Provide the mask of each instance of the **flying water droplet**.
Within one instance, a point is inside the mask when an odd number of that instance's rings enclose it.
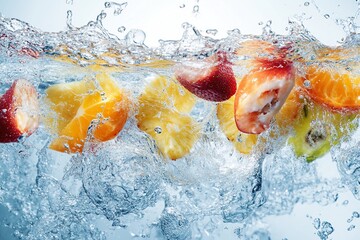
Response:
[[[178,7],[182,8],[185,8],[185,4],[183,4]]]
[[[259,26],[260,24],[260,26],[264,24],[261,20],[258,24]]]
[[[207,29],[206,32],[207,34],[215,36],[218,32],[218,30],[216,29]]]
[[[110,2],[106,2],[104,3],[105,7],[106,8],[110,8],[111,7],[111,3]]]
[[[352,215],[353,218],[360,218],[360,214],[358,212],[354,211]]]
[[[67,22],[66,20],[67,26],[70,30],[71,29],[73,28],[72,23],[72,12],[73,11],[69,10],[67,12]]]
[[[196,4],[193,8],[193,13],[198,13],[199,11],[199,6],[197,5]]]
[[[133,29],[129,31],[125,38],[128,45],[133,45],[131,44],[139,45],[143,45],[144,41],[145,41],[146,35],[142,30],[137,29]]]
[[[328,18],[329,20],[330,16],[329,14],[325,14],[324,16],[327,20]]]
[[[126,29],[125,26],[121,26],[118,28],[118,32],[122,33],[125,32]]]
[[[309,2],[305,2],[304,5],[305,6],[309,6],[311,4]]]

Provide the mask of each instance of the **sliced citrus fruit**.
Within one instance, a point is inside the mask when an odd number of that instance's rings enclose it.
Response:
[[[342,48],[337,48],[333,49],[327,48],[324,50],[319,50],[318,58],[317,58],[305,67],[305,76],[297,78],[297,83],[302,89],[305,94],[309,96],[312,100],[333,110],[344,112],[345,111],[350,111],[352,112],[360,110],[360,69],[358,64],[353,61],[347,60],[347,54],[350,50]]]
[[[234,145],[237,150],[241,153],[246,154],[251,153],[253,148],[257,141],[257,134],[248,134],[240,132],[237,127],[235,122],[234,115],[234,101],[235,97],[233,95],[228,101],[222,102],[217,105],[217,116],[219,120],[221,130],[223,131],[226,136]]]
[[[81,152],[86,141],[105,141],[115,138],[125,124],[127,119],[129,108],[129,102],[126,95],[106,73],[101,73],[96,76],[96,82],[89,82],[84,80],[79,82],[53,85],[47,89],[47,99],[51,104],[50,106],[56,113],[61,120],[57,120],[56,130],[59,136],[50,144],[50,148],[57,151],[74,153]]]
[[[164,156],[174,160],[178,159],[189,153],[199,136],[199,131],[200,129],[196,121],[190,116],[187,113],[191,111],[195,103],[195,99],[193,95],[184,88],[175,82],[164,77],[156,77],[145,89],[143,93],[139,97],[139,110],[136,116],[139,129],[140,129],[148,134],[154,139],[157,146],[160,151]]]

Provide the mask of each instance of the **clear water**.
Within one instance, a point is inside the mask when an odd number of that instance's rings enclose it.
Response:
[[[328,205],[338,201],[338,194],[349,188],[356,199],[360,201],[360,150],[359,131],[332,149],[331,156],[337,165],[339,178],[333,179],[324,178],[318,171],[317,163],[308,164],[304,159],[296,158],[291,148],[281,139],[269,143],[266,151],[259,151],[247,156],[237,153],[221,131],[215,113],[215,104],[199,100],[192,114],[202,126],[202,135],[189,155],[177,161],[167,161],[154,150],[155,146],[149,137],[137,128],[135,119],[132,114],[123,130],[116,139],[95,146],[96,153],[85,150],[83,154],[69,155],[48,150],[51,135],[42,124],[36,133],[18,143],[0,144],[0,212],[6,214],[6,218],[1,218],[1,231],[17,239],[106,239],[107,235],[96,223],[101,221],[111,224],[114,229],[126,229],[133,238],[166,239],[219,239],[226,235],[230,239],[271,239],[270,233],[265,229],[254,227],[256,222],[268,216],[290,214],[297,203],[315,203],[321,205]],[[15,79],[24,78],[32,82],[38,89],[42,98],[45,88],[55,83],[76,81],[93,74],[86,66],[99,63],[107,68],[117,67],[111,74],[121,86],[131,92],[134,102],[147,83],[145,79],[152,74],[172,76],[172,68],[152,68],[152,59],[163,59],[173,61],[184,61],[190,58],[203,58],[218,50],[232,51],[238,47],[240,42],[249,39],[260,39],[269,40],[281,47],[293,42],[291,58],[296,59],[300,56],[309,60],[315,54],[314,50],[323,46],[300,23],[289,22],[290,34],[286,36],[276,35],[267,23],[261,36],[243,35],[237,30],[229,31],[227,38],[217,40],[204,36],[193,26],[185,22],[183,36],[179,41],[162,40],[157,48],[148,48],[143,44],[146,36],[141,30],[130,30],[125,39],[120,39],[108,32],[102,25],[103,13],[87,25],[79,28],[72,26],[70,11],[68,17],[68,31],[53,33],[43,32],[19,20],[0,18],[0,88],[4,91]],[[354,47],[354,52],[344,64],[359,62],[360,36],[356,31],[357,27],[351,27],[342,45]],[[329,239],[334,230],[330,222],[316,218],[313,222],[317,239]],[[114,9],[114,14],[119,14],[127,5],[108,2],[105,7]],[[358,213],[354,210],[348,230],[354,230]],[[239,64],[235,69],[237,75],[243,74],[246,69]],[[65,55],[72,63],[60,62],[55,59]],[[230,60],[236,62],[247,60],[248,56],[240,56]],[[216,35],[216,29],[208,29],[209,34]],[[42,108],[42,114],[48,114],[48,109]],[[195,6],[193,12],[198,12],[200,8]]]

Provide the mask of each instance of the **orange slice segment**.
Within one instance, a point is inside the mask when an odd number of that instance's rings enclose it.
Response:
[[[101,73],[96,76],[97,83],[89,84],[85,81],[68,84],[53,85],[46,91],[48,100],[53,104],[52,108],[61,119],[56,129],[59,136],[50,144],[50,148],[57,151],[74,153],[78,152],[82,152],[84,145],[86,141],[106,141],[112,139],[117,136],[125,124],[127,119],[129,108],[129,102],[126,95],[107,74]]]

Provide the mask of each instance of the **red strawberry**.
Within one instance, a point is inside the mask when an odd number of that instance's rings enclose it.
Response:
[[[292,62],[284,59],[258,59],[254,61],[254,67],[240,82],[235,97],[234,112],[237,128],[242,132],[252,134],[259,134],[269,128],[271,120],[280,109],[284,103],[294,85],[295,79],[295,71]]]
[[[192,93],[200,98],[211,101],[220,102],[228,99],[236,93],[236,80],[233,72],[231,63],[227,59],[226,52],[219,52],[201,62],[189,62],[178,65],[175,70],[175,75],[178,81],[187,89]]]
[[[18,138],[24,135],[29,135],[33,133],[38,126],[39,122],[39,107],[36,90],[28,81],[24,80],[16,80],[12,85],[0,99],[0,142],[4,143],[11,142],[16,142]]]

